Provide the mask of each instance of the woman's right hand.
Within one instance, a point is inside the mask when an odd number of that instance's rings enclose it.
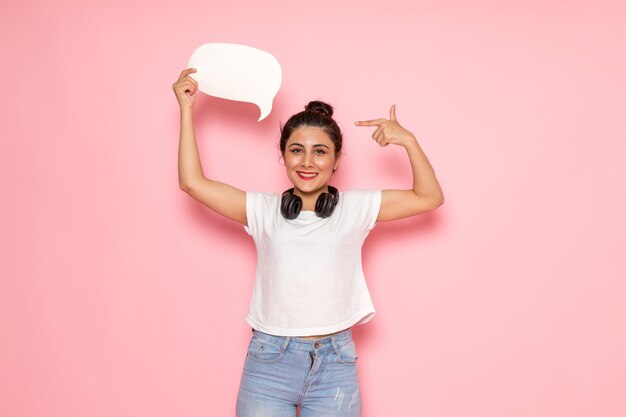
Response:
[[[189,68],[182,71],[178,80],[174,83],[172,87],[182,111],[183,108],[192,108],[195,102],[196,94],[198,87],[198,82],[188,75],[197,71],[195,68]]]

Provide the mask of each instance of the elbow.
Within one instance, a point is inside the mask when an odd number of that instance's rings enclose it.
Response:
[[[188,194],[191,192],[192,188],[192,186],[187,182],[183,181],[179,181],[179,188],[183,191]]]
[[[200,178],[189,178],[183,179],[179,178],[179,186],[182,191],[193,196],[193,194],[201,189],[203,185],[203,180],[206,180],[206,178],[202,177]]]
[[[199,181],[196,177],[189,175],[184,175],[179,173],[178,179],[179,181],[179,188],[183,191],[189,194],[193,189],[197,188],[197,185]]]
[[[436,199],[435,200],[435,208],[436,208],[444,204],[445,200],[443,193],[440,193]]]
[[[425,196],[418,197],[415,210],[413,213],[415,215],[420,214],[434,210],[441,206],[444,202],[444,197],[442,193],[438,193],[437,195],[433,195]]]

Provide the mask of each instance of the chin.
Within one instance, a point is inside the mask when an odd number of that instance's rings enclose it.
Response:
[[[312,185],[306,184],[303,186],[296,186],[299,190],[305,193],[312,193],[324,188],[325,184],[319,185]]]

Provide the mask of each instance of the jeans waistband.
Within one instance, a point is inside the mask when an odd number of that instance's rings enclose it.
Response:
[[[345,330],[332,335],[316,339],[305,339],[292,336],[282,336],[269,334],[252,328],[253,338],[257,338],[273,344],[280,346],[284,349],[288,348],[294,350],[299,350],[308,351],[312,350],[323,351],[333,349],[337,351],[338,346],[342,346],[353,341],[351,327]]]

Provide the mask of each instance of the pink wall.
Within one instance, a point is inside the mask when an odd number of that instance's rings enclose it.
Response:
[[[396,145],[380,148],[354,120],[387,116],[389,106],[396,102],[399,121],[414,132],[435,168],[447,202],[433,213],[390,223],[379,223],[364,245],[364,269],[378,314],[370,323],[353,329],[359,354],[364,416],[489,417],[626,416],[626,335],[625,194],[626,12],[622,2],[543,1],[379,2],[360,1],[272,2],[68,2],[58,2],[12,2],[0,7],[2,54],[0,252],[0,415],[10,417],[232,416],[250,330],[244,320],[252,288],[256,258],[253,242],[243,227],[204,208],[178,189],[176,161],[179,122],[177,103],[171,88],[195,47],[208,42],[242,43],[271,51],[282,64],[284,79],[271,116],[259,123],[256,106],[200,96],[196,104],[196,129],[206,175],[246,190],[281,191],[290,186],[276,151],[279,124],[314,97],[332,102],[345,136],[345,156],[334,183],[340,188],[410,188],[411,173],[405,151]]]

